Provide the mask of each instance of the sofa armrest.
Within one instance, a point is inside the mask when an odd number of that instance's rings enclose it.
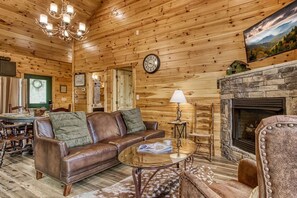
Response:
[[[154,121],[144,121],[145,127],[146,125],[147,130],[157,130],[158,128],[158,122]]]
[[[257,175],[257,166],[255,161],[250,159],[241,159],[238,168],[238,180],[239,182],[247,185],[251,187],[252,188],[256,188],[254,187],[258,186]]]
[[[197,198],[219,198],[221,197],[217,194],[202,181],[197,178],[196,176],[191,173],[187,172],[182,172],[180,176],[180,183],[179,194],[181,198],[186,198],[190,197]]]
[[[34,143],[35,169],[41,172],[49,175],[55,178],[60,179],[61,167],[61,159],[67,155],[68,153],[68,149],[65,143],[65,142],[50,138],[44,137],[40,137],[40,136],[35,138]]]

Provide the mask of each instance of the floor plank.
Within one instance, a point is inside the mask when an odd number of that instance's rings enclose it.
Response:
[[[5,156],[3,165],[0,169],[0,190],[1,198],[40,198],[62,198],[63,187],[62,183],[46,176],[39,180],[35,179],[34,161],[32,155],[26,154],[21,155],[11,156],[7,155]],[[88,178],[74,184],[71,193],[68,197],[72,197],[72,196],[106,187],[114,184],[131,175],[131,168],[121,164]],[[237,175],[237,164],[229,161],[221,157],[215,157],[211,163],[206,159],[200,156],[195,155],[194,165],[209,167],[211,167],[215,175],[215,180],[219,180],[236,179]]]

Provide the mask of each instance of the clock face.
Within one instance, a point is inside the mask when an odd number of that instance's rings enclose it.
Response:
[[[160,60],[158,56],[154,54],[150,54],[148,55],[144,58],[143,65],[144,70],[148,73],[153,73],[157,71],[159,69],[160,65]]]

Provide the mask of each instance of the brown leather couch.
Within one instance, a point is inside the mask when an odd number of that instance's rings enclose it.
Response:
[[[43,173],[61,181],[65,184],[64,191],[64,196],[70,195],[72,184],[116,165],[119,164],[118,155],[122,150],[135,143],[145,140],[155,138],[164,137],[166,133],[162,130],[158,130],[158,122],[144,122],[148,130],[136,132],[131,134],[127,134],[126,126],[120,112],[107,113],[105,112],[95,112],[87,115],[87,121],[93,144],[68,149],[65,143],[56,139],[55,138],[49,118],[45,118],[39,119],[34,122],[34,134],[35,136],[34,147],[36,178],[40,179]]]

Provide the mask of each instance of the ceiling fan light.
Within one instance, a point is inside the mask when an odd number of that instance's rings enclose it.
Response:
[[[39,22],[42,24],[46,25],[48,20],[47,15],[43,14],[40,14],[40,18]]]
[[[77,36],[80,37],[81,37],[83,33],[79,30],[77,32]]]
[[[69,24],[71,19],[70,15],[68,14],[63,14],[63,21],[65,24]]]
[[[79,31],[84,32],[85,32],[86,28],[86,27],[85,23],[80,22],[79,25]]]
[[[69,37],[69,33],[65,30],[64,32],[64,36],[68,38]]]
[[[46,27],[47,31],[51,32],[53,29],[53,24],[49,23],[46,25]]]
[[[73,15],[72,14],[74,13],[74,9],[73,6],[72,6],[68,4],[66,8],[66,10],[67,14]]]
[[[53,3],[51,3],[50,6],[50,12],[54,13],[55,15],[58,11],[58,7],[57,4]]]

